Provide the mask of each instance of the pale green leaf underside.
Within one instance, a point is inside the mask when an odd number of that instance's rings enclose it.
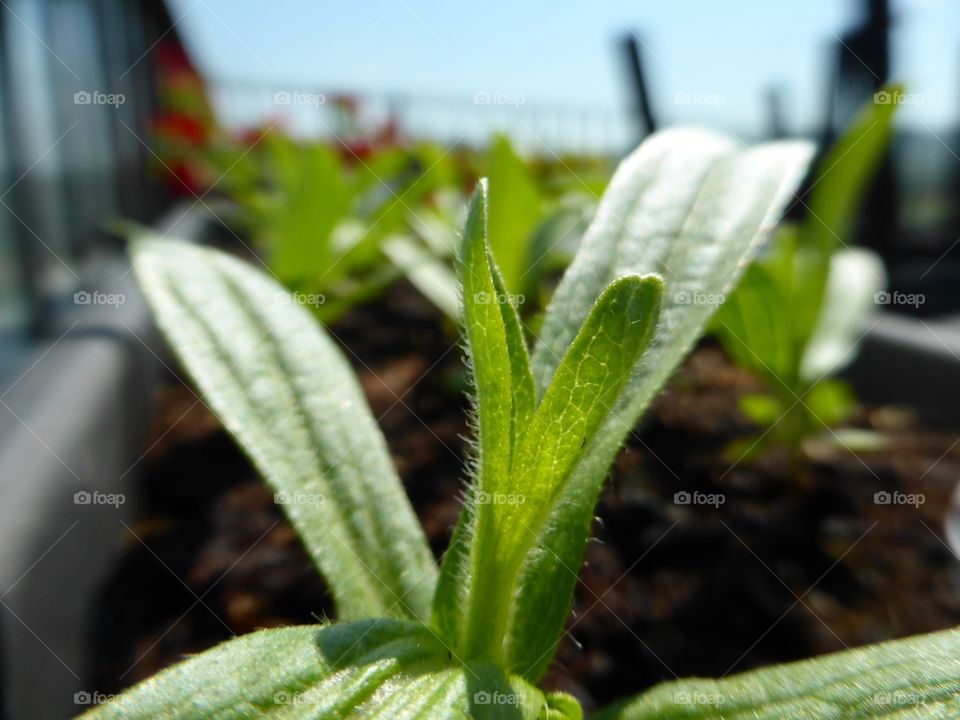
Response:
[[[769,667],[719,680],[681,680],[660,685],[631,701],[591,716],[592,720],[812,720],[852,720],[872,718],[887,718],[901,720],[952,720],[960,716],[960,630],[951,630],[861,648],[806,661]]]
[[[801,362],[801,376],[808,381],[815,381],[839,371],[854,358],[857,343],[868,328],[869,320],[877,311],[876,297],[886,283],[886,274],[882,260],[871,251],[858,248],[839,250],[832,255],[819,319],[808,342]]]
[[[363,720],[448,719],[533,720],[546,714],[546,700],[541,692],[516,678],[511,679],[485,664],[456,665],[431,630],[416,622],[379,619],[329,626],[303,626],[261,631],[229,641],[160,673],[82,716],[88,720],[251,720],[258,718]]]
[[[386,616],[428,618],[437,570],[422,532],[390,460],[386,445],[346,359],[305,308],[293,302],[289,293],[260,272],[223,253],[186,244],[147,236],[132,245],[136,271],[161,327],[208,404],[243,447],[277,493],[277,497],[332,590],[341,619]]]
[[[411,237],[404,235],[394,235],[384,241],[382,249],[387,258],[403,272],[411,283],[428,299],[450,319],[455,320],[460,316],[459,308],[460,302],[457,292],[456,278],[444,260],[421,246]]]
[[[774,224],[804,173],[813,149],[805,142],[777,142],[740,151],[732,140],[708,131],[681,128],[655,134],[620,165],[577,254],[551,302],[531,364],[539,391],[542,395],[565,350],[597,297],[614,277],[630,273],[662,275],[666,289],[658,327],[649,349],[637,364],[625,394],[583,461],[583,470],[591,475],[605,472],[628,432],[700,334],[721,298],[734,285],[765,232]]]

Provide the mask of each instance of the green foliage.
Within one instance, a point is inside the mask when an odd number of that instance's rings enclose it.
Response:
[[[245,449],[277,494],[278,499],[333,591],[341,618],[384,616],[428,618],[436,571],[421,529],[404,494],[381,435],[352,371],[342,354],[306,311],[275,283],[246,264],[221,253],[186,244],[143,237],[134,244],[135,269],[162,328],[214,412]]]
[[[730,455],[737,459],[758,455],[772,446],[782,446],[795,456],[800,453],[802,440],[847,418],[856,405],[852,392],[837,380],[828,379],[852,359],[857,342],[875,308],[874,296],[884,285],[884,271],[881,261],[867,250],[849,248],[843,238],[849,238],[860,204],[889,141],[895,104],[869,104],[862,110],[849,129],[822,160],[809,194],[808,216],[801,224],[781,226],[762,255],[749,267],[739,285],[713,319],[713,330],[735,362],[765,378],[770,390],[764,403],[754,397],[746,398],[741,407],[764,430],[730,448]]]
[[[493,253],[501,269],[505,291],[529,317],[541,306],[540,299],[549,275],[565,268],[591,214],[592,201],[581,188],[550,188],[535,177],[534,162],[522,159],[505,136],[496,136],[480,164],[489,177],[490,189],[488,207],[489,238]],[[456,248],[456,229],[462,221],[462,204],[438,192],[429,204],[412,209],[408,219],[412,233],[387,239],[383,251],[418,289],[451,319],[458,320],[461,308],[450,301],[456,294],[457,278],[452,266]]]
[[[478,457],[470,503],[455,534],[455,543],[470,537],[469,547],[460,546],[446,556],[435,604],[436,625],[458,655],[489,660],[536,681],[552,657],[556,635],[519,621],[518,600],[558,562],[578,567],[581,549],[577,532],[566,534],[548,556],[541,546],[551,528],[542,525],[559,505],[571,506],[576,513],[591,513],[604,473],[596,475],[587,486],[570,485],[571,471],[616,401],[636,360],[646,347],[656,322],[662,285],[657,277],[624,276],[611,282],[580,329],[539,406],[535,406],[534,386],[520,325],[513,307],[505,299],[504,287],[486,243],[486,188],[481,185],[467,220],[460,272],[465,301],[465,327],[477,395]],[[570,598],[554,595],[549,607],[537,606],[548,620],[566,615]]]
[[[501,269],[507,291],[516,294],[529,294],[535,278],[529,275],[526,270],[536,258],[532,257],[532,240],[536,229],[543,217],[543,201],[539,190],[525,163],[515,151],[506,136],[499,136],[494,139],[490,152],[488,175],[491,188],[489,206],[489,235],[491,247]]]
[[[769,667],[719,680],[682,680],[663,684],[632,700],[593,716],[597,720],[713,720],[717,718],[750,718],[754,720],[837,720],[876,718],[896,718],[900,720],[944,720],[956,718],[960,700],[960,630],[950,630],[847,651],[811,660]]]
[[[226,154],[220,161],[228,167],[222,186],[238,208],[235,224],[250,234],[270,273],[288,288],[317,301],[308,303],[319,318],[329,323],[354,304],[378,294],[404,271],[416,272],[418,281],[429,282],[434,279],[429,268],[421,272],[420,262],[430,257],[408,251],[387,252],[386,247],[399,235],[410,232],[409,217],[439,190],[455,185],[458,179],[450,158],[431,145],[384,149],[364,161],[345,162],[336,148],[321,143],[297,141],[276,131],[265,136],[248,154]],[[455,287],[451,282],[445,295],[431,295],[446,310]]]
[[[339,624],[267,630],[233,640],[161,673],[88,713],[88,718],[479,718],[581,720],[583,711],[571,696],[536,689],[561,634],[600,485],[624,434],[703,328],[712,307],[683,301],[683,293],[718,293],[734,280],[762,230],[775,218],[802,172],[810,151],[804,145],[780,144],[743,152],[721,137],[695,131],[670,131],[648,141],[620,169],[580,252],[546,316],[543,336],[532,359],[488,240],[488,192],[482,182],[469,209],[460,258],[464,325],[475,390],[476,447],[466,505],[434,588],[436,570],[373,421],[343,357],[312,316],[268,277],[218,252],[146,237],[132,246],[137,272],[165,333],[207,400],[277,491],[286,494],[285,508],[335,594]],[[897,690],[930,700],[932,711],[908,717],[941,717],[949,694],[958,692],[957,632],[938,634],[718,681],[666,685],[598,716],[602,718],[716,717],[715,707],[686,705],[675,693],[719,693],[743,717],[879,717],[889,709],[870,704],[871,693]]]

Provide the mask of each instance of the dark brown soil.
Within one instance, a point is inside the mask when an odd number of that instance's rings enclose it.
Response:
[[[885,431],[890,441],[885,451],[857,455],[821,446],[815,460],[790,473],[785,458],[774,452],[752,464],[731,465],[722,452],[731,441],[755,431],[738,410],[737,397],[759,386],[706,341],[696,350],[657,401],[619,458],[599,507],[594,540],[589,546],[568,629],[546,683],[576,694],[588,709],[639,691],[661,680],[692,675],[718,676],[749,668],[960,624],[955,561],[940,539],[941,513],[960,472],[960,452],[946,452],[956,438],[922,429],[906,414],[885,409],[861,413],[856,425]],[[255,628],[309,622],[332,613],[329,595],[296,537],[272,501],[273,496],[190,389],[171,376],[160,391],[153,444],[143,468],[145,506],[126,555],[104,593],[94,631],[95,673],[89,684],[104,693],[116,692],[189,654]],[[457,517],[465,440],[465,377],[455,331],[406,285],[398,285],[382,300],[351,312],[333,330],[357,371],[436,555],[442,552]],[[875,492],[923,493],[921,506],[874,504]],[[674,503],[675,492],[723,494],[719,507]]]

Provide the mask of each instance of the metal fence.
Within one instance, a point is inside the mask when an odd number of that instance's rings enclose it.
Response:
[[[447,145],[483,145],[496,132],[507,133],[523,151],[538,154],[580,153],[614,155],[624,152],[636,138],[633,120],[626,110],[550,105],[531,101],[522,94],[493,89],[480,90],[469,96],[456,97],[409,94],[386,94],[340,93],[326,89],[287,85],[268,85],[239,81],[208,80],[209,91],[220,121],[230,129],[277,124],[300,136],[333,139],[346,137],[358,128],[363,132],[374,133],[391,123],[406,138],[425,138]],[[349,124],[344,117],[343,107],[346,102],[356,107],[355,114]]]

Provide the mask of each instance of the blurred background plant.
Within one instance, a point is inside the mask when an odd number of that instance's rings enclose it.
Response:
[[[821,158],[808,187],[801,192],[795,204],[795,217],[780,224],[729,298],[724,298],[711,327],[731,359],[766,380],[768,391],[741,397],[741,408],[761,429],[727,449],[734,462],[758,456],[778,445],[796,459],[802,453],[804,441],[818,434],[843,447],[864,447],[879,440],[876,436],[851,431],[838,433],[833,427],[849,419],[858,404],[851,386],[834,376],[853,360],[887,283],[883,263],[876,253],[861,247],[851,247],[860,207],[886,151],[892,131],[895,104],[869,103],[862,108],[850,127]],[[896,95],[904,92],[899,86],[881,91]]]

